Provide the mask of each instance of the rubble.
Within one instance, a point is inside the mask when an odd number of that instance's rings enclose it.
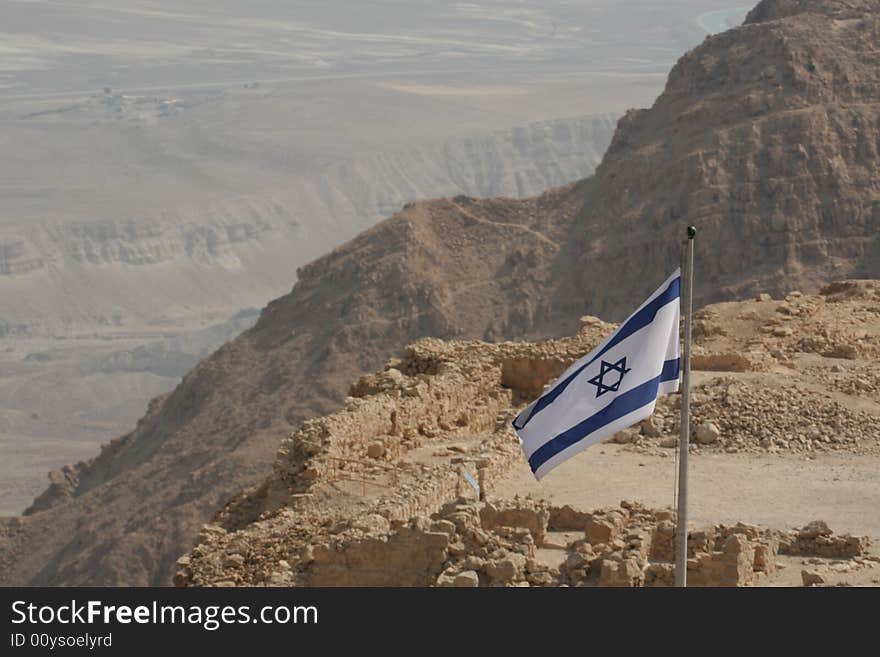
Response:
[[[866,552],[869,543],[865,537],[848,535],[834,536],[833,533],[823,521],[814,521],[800,530],[787,534],[780,543],[779,550],[782,554],[805,556],[809,555],[828,558],[840,558],[847,559],[863,556]]]
[[[460,498],[444,505],[430,516],[417,516],[403,523],[359,522],[311,527],[311,531],[285,535],[274,518],[274,552],[255,570],[256,553],[269,546],[255,539],[252,530],[230,534],[217,528],[206,535],[215,549],[197,548],[191,556],[179,559],[177,585],[353,586],[426,586],[449,587],[565,586],[638,587],[672,586],[674,582],[675,530],[669,509],[650,509],[633,502],[587,512],[529,499],[482,502]],[[875,565],[865,537],[837,536],[821,520],[788,533],[747,524],[718,525],[688,532],[688,585],[693,586],[759,586],[775,573],[780,555],[810,555],[816,564],[826,564],[832,571],[843,572]],[[571,534],[580,537],[563,545],[554,544],[552,534],[582,523],[583,527]],[[811,572],[803,581],[820,585],[824,578]],[[248,558],[234,551],[246,545],[250,547]],[[216,559],[221,543],[226,556]],[[288,523],[294,520],[289,513],[280,519]]]
[[[855,410],[806,386],[784,383],[770,389],[757,387],[731,377],[721,377],[693,388],[691,403],[692,446],[696,448],[744,452],[782,452],[803,453],[845,451],[859,453],[880,453],[880,416],[868,412]],[[676,447],[680,413],[677,396],[659,399],[653,418],[653,426],[659,430],[661,437],[654,439],[644,433],[626,448],[650,452],[653,447],[667,448]]]
[[[857,454],[880,453],[880,307],[880,287],[875,280],[852,280],[833,283],[812,296],[793,291],[778,301],[761,292],[751,301],[716,304],[695,312],[692,369],[698,374],[691,397],[692,449],[725,452],[810,454],[843,451]],[[615,441],[626,444],[625,449],[657,454],[676,446],[680,419],[680,398],[674,395],[660,399],[650,423],[642,423],[635,435],[617,435]]]

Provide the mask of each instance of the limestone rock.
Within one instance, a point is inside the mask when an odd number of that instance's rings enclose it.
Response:
[[[453,580],[453,586],[459,588],[472,588],[479,587],[480,583],[478,573],[472,570],[468,570],[457,574]]]
[[[589,542],[594,544],[607,543],[613,540],[619,532],[620,524],[612,519],[599,516],[600,517],[591,517],[587,522],[585,529],[586,537]]]
[[[645,577],[642,569],[634,558],[621,561],[604,560],[601,567],[599,583],[599,587],[639,587],[643,585]]]
[[[637,440],[637,435],[635,431],[631,429],[625,429],[616,433],[612,437],[613,442],[620,444],[627,444],[632,443],[636,438]]]
[[[825,521],[819,520],[815,520],[803,527],[798,533],[798,538],[805,539],[814,539],[820,536],[828,536],[833,533]]]
[[[720,436],[720,429],[713,422],[704,422],[697,427],[694,435],[697,442],[704,445],[714,444]]]
[[[523,555],[512,553],[506,557],[497,561],[489,562],[486,567],[486,572],[493,585],[503,585],[519,581],[523,579],[526,559]]]
[[[566,505],[551,509],[548,521],[548,529],[555,531],[584,531],[591,514],[573,509],[570,505]]]
[[[650,417],[641,422],[639,425],[642,433],[644,435],[651,438],[656,438],[661,436],[661,432],[654,423],[653,419]]]
[[[824,584],[825,580],[822,575],[815,571],[806,570],[802,570],[801,574],[802,578],[803,585],[807,587],[817,585]]]
[[[675,565],[666,563],[651,563],[645,570],[644,574],[645,578],[644,583],[644,587],[670,587],[674,586],[675,580]]]

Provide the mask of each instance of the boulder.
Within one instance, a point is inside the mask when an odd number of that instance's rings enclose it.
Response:
[[[472,570],[468,570],[460,573],[453,578],[452,586],[459,588],[474,588],[479,587],[479,577],[478,573]]]
[[[798,531],[798,538],[805,539],[813,539],[822,536],[829,536],[833,533],[825,521],[819,520],[814,520]]]
[[[694,436],[697,443],[704,445],[714,444],[720,436],[720,429],[713,422],[704,422],[697,427]]]
[[[384,456],[385,452],[385,446],[383,442],[379,441],[374,441],[368,445],[367,450],[367,455],[371,458],[378,459]]]

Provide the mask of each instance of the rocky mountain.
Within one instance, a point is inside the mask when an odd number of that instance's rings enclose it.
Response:
[[[684,56],[671,71],[665,90],[651,109],[626,114],[602,163],[585,190],[586,200],[565,253],[579,274],[567,278],[555,305],[589,289],[592,308],[603,313],[611,312],[616,301],[606,296],[608,290],[619,296],[631,277],[621,280],[620,267],[637,266],[642,273],[661,271],[678,257],[677,238],[686,222],[700,227],[696,272],[699,283],[695,298],[703,302],[750,294],[761,288],[779,294],[792,286],[815,290],[820,282],[843,276],[873,274],[880,265],[880,206],[875,172],[878,160],[878,110],[880,71],[878,5],[869,1],[760,2],[740,28],[707,39],[703,45]],[[633,275],[631,291],[644,288]],[[597,262],[619,263],[617,267],[596,267]]]
[[[584,313],[619,320],[677,265],[684,226],[698,226],[696,302],[702,304],[760,292],[816,291],[821,280],[880,274],[880,188],[874,175],[878,165],[880,8],[873,2],[763,0],[742,27],[709,38],[677,63],[652,109],[629,112],[620,122],[608,151],[593,177],[525,200],[457,198],[416,203],[302,269],[292,292],[269,304],[254,327],[198,365],[171,394],[156,400],[133,432],[108,444],[96,459],[53,473],[51,486],[24,517],[3,521],[0,584],[164,584],[170,581],[176,558],[190,546],[201,524],[240,489],[262,480],[282,437],[306,418],[338,408],[352,379],[376,368],[402,345],[423,336],[493,340],[571,334]]]

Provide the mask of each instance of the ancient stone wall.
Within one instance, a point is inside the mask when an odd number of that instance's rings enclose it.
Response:
[[[506,502],[492,499],[493,484],[524,458],[510,423],[520,407],[612,331],[613,327],[589,316],[573,338],[535,343],[419,340],[381,371],[355,381],[343,411],[306,422],[280,445],[272,474],[261,486],[238,495],[202,533],[191,553],[182,559],[176,581],[180,585],[259,584],[286,585],[570,585],[659,586],[671,584],[674,559],[674,514],[629,503],[614,508],[586,511],[524,501]],[[754,301],[718,304],[699,312],[695,346],[707,368],[726,371],[722,376],[701,372],[691,396],[693,451],[760,452],[876,452],[880,447],[880,421],[872,409],[880,389],[871,377],[880,336],[880,289],[871,281],[845,281],[810,297],[795,292],[778,301],[762,293]],[[688,543],[688,572],[692,585],[750,585],[772,575],[779,555],[843,560],[864,558],[867,543],[862,537],[835,536],[821,526],[787,534],[740,524],[691,531]],[[651,418],[612,437],[628,449],[660,453],[677,445],[680,395],[661,397]],[[857,359],[825,356],[826,345],[804,353],[802,335],[852,336]],[[491,503],[482,505],[461,471],[483,482]],[[541,562],[547,550],[557,550],[558,564]]]
[[[372,532],[364,535],[361,528],[351,529],[311,549],[304,582],[313,586],[592,586],[609,587],[671,586],[674,582],[674,527],[669,510],[651,510],[626,501],[620,507],[583,512],[526,499],[485,503],[459,501],[448,503],[431,517],[420,516],[403,523],[388,523],[379,517],[372,520]],[[856,558],[867,554],[868,542],[862,537],[836,536],[819,520],[795,532],[779,532],[741,523],[731,526],[721,525],[688,532],[688,586],[753,586],[776,572],[779,551],[812,556]],[[568,529],[561,540],[551,528],[551,518]],[[559,557],[547,559],[547,552],[556,552]]]

